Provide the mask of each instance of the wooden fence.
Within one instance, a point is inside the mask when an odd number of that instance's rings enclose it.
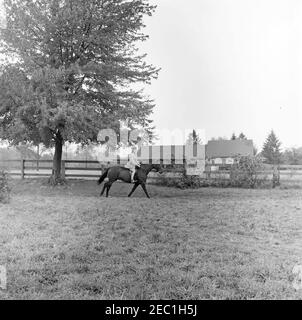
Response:
[[[52,160],[29,160],[23,159],[21,160],[4,160],[0,161],[0,168],[3,167],[9,170],[11,176],[19,176],[23,179],[26,177],[43,177],[50,176],[52,169]],[[95,178],[99,177],[102,171],[107,165],[96,161],[74,160],[62,160],[62,176],[68,178]],[[209,179],[230,179],[230,173],[231,165],[206,164],[203,177]],[[278,168],[278,173],[280,176],[280,181],[297,181],[302,182],[302,165],[280,165]],[[164,160],[160,159],[159,162],[171,178],[178,177],[184,173],[189,165],[187,166],[185,158],[181,163],[176,163],[172,158],[170,164],[164,164]],[[257,173],[266,175],[270,180],[275,172],[276,167],[269,165],[265,165],[264,170]],[[109,164],[125,165],[128,160],[118,158],[115,162]],[[150,163],[152,160],[147,159],[142,161],[144,163]]]
[[[22,159],[20,160],[4,160],[0,161],[0,168],[2,167],[9,171],[11,176],[19,176],[23,179],[26,177],[43,177],[50,176],[52,172],[52,160],[32,160]],[[62,160],[61,165],[61,169],[62,177],[67,178],[96,178],[100,176],[102,172],[109,164],[102,164],[98,161],[72,160]],[[185,167],[185,158],[182,163],[176,164],[172,158],[170,164],[164,164],[162,159],[159,160],[165,171],[175,174],[183,174]],[[119,158],[115,162],[111,162],[110,165],[125,165],[128,160]],[[140,160],[144,163],[152,163],[152,159],[147,159],[145,160]]]
[[[277,166],[273,165],[265,164],[262,171],[257,171],[257,174],[263,176],[267,177],[267,179],[272,180],[275,175],[279,176],[280,182],[302,182],[302,165],[281,165]],[[206,178],[211,179],[215,179],[220,180],[224,179],[226,180],[230,179],[231,169],[232,165],[212,164],[206,164],[205,174]]]

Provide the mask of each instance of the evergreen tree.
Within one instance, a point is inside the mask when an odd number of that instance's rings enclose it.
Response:
[[[202,144],[202,142],[200,138],[195,129],[193,129],[192,133],[190,133],[187,139],[186,144],[190,145],[197,144]]]
[[[242,140],[246,140],[248,138],[241,132],[238,138]]]
[[[52,182],[60,181],[62,150],[64,142],[87,144],[96,140],[100,129],[109,128],[117,130],[121,120],[128,121],[130,125],[151,129],[149,117],[153,108],[153,101],[145,97],[140,89],[134,89],[133,83],[149,84],[151,80],[157,77],[159,70],[144,61],[145,55],[137,54],[136,43],[148,39],[140,30],[144,27],[143,20],[145,15],[151,16],[155,8],[143,0],[128,1],[124,0],[43,0],[36,1],[21,0],[4,0],[6,11],[6,29],[0,29],[0,42],[2,53],[14,58],[1,67],[0,74],[0,137],[15,145],[22,143],[43,144],[47,147],[55,147]]]
[[[236,140],[237,138],[235,134],[236,133],[233,133],[231,139],[232,140]]]
[[[279,164],[281,160],[281,154],[282,156],[280,149],[281,143],[278,139],[273,130],[272,130],[270,134],[268,136],[263,146],[262,155],[265,159],[267,163],[272,164]]]

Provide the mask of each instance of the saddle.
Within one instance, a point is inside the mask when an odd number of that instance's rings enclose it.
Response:
[[[135,166],[135,170],[138,170],[142,168],[138,166]],[[125,169],[126,169],[130,171],[131,169],[125,166],[122,167]]]
[[[131,178],[131,169],[127,168],[128,167],[124,167],[122,168],[126,170],[130,173],[129,174]],[[138,179],[137,178],[137,172],[135,172],[134,176],[134,180]],[[139,167],[135,167],[136,171]]]

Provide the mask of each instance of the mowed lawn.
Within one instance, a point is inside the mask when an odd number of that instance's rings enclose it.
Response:
[[[148,185],[152,199],[147,199],[139,188],[130,200],[126,196],[132,186],[120,183],[115,184],[108,199],[99,197],[100,187],[93,181],[71,181],[68,187],[51,188],[39,180],[12,181],[13,192],[10,204],[0,204],[0,264],[7,267],[7,291],[0,290],[0,299],[302,299],[302,293],[292,287],[292,267],[302,263],[302,203],[301,190],[252,190],[205,188],[197,190],[182,190]]]

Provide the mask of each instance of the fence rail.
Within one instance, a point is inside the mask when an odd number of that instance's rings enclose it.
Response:
[[[12,159],[14,160],[0,160],[0,169],[3,164],[9,169],[11,176],[19,176],[23,179],[26,177],[46,177],[51,175],[52,171],[52,160]],[[100,176],[101,172],[108,164],[87,160],[62,160],[62,176],[69,178],[96,178]],[[232,165],[218,164],[206,164],[204,173],[204,177],[210,179],[229,179],[230,171]],[[277,168],[281,179],[279,180],[302,181],[302,165],[281,165]],[[184,158],[181,164],[176,164],[174,159],[171,159],[171,164],[163,164],[163,159],[160,159],[155,162],[161,163],[165,170],[171,174],[169,176],[173,178],[174,173],[176,177],[185,172],[186,168],[191,165],[186,166],[186,161]],[[256,173],[271,176],[274,174],[276,168],[272,165],[265,165],[263,170]],[[110,165],[121,165],[126,163],[127,159],[118,158],[116,162],[111,162]],[[151,159],[143,159],[142,163],[150,163]]]
[[[127,163],[127,159],[122,159],[118,158],[115,162],[101,164],[99,161],[81,160],[62,160],[61,165],[61,169],[62,177],[75,178],[96,178],[100,176],[102,170],[110,165],[122,165]],[[26,177],[43,177],[50,176],[52,172],[53,167],[52,166],[53,160],[40,160],[24,159],[18,160],[14,159],[12,160],[0,160],[0,169],[1,167],[1,163],[8,164],[5,166],[9,171],[11,176],[19,176],[23,179]],[[176,164],[171,158],[171,164],[163,164],[163,159],[159,159],[157,163],[161,163],[165,170],[175,173],[183,173],[184,169],[185,159],[182,164]],[[141,159],[142,163],[150,163],[153,161],[150,159]]]

